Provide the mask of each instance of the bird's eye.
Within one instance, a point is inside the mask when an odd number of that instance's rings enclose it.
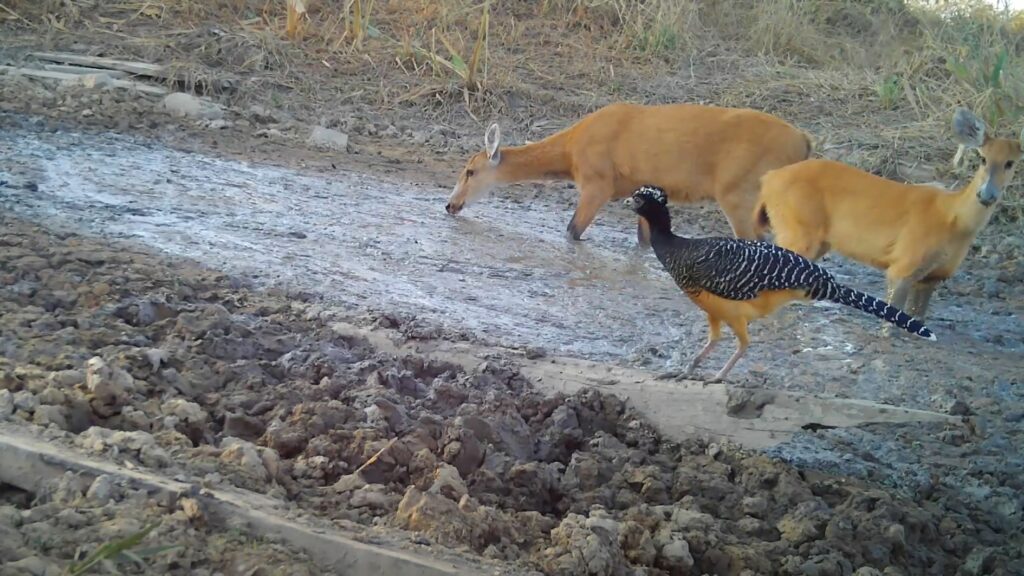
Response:
[[[474,176],[475,172],[474,170],[467,170],[466,173],[466,177],[468,178]]]
[[[1005,169],[1008,170],[1012,169],[1014,165],[1015,162],[1011,160],[1012,161],[1007,161],[1005,164]]]

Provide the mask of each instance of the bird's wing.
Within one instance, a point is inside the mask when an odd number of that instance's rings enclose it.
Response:
[[[694,260],[691,272],[701,288],[720,297],[733,300],[750,300],[763,291],[803,288],[809,290],[829,274],[808,260],[790,251],[769,243],[720,238],[706,243]]]

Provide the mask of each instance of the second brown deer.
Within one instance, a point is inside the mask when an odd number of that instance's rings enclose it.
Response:
[[[981,164],[970,182],[958,191],[949,191],[935,186],[906,184],[886,179],[839,162],[821,159],[808,160],[768,172],[763,177],[759,203],[755,212],[760,234],[769,225],[774,232],[775,243],[816,261],[831,250],[884,271],[888,282],[887,301],[923,322],[932,295],[937,285],[952,276],[964,260],[977,234],[987,225],[1016,169],[1024,147],[1024,130],[1018,139],[996,138],[983,121],[967,109],[959,108],[952,117],[952,133],[960,145],[954,162],[958,161],[964,149],[976,149],[981,157]]]

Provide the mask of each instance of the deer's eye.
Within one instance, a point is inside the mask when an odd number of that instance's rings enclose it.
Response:
[[[1014,161],[1010,160],[1005,163],[1005,169],[1008,170],[1012,169],[1015,163]]]
[[[474,176],[475,172],[474,170],[467,170],[466,173],[466,177],[468,178]]]

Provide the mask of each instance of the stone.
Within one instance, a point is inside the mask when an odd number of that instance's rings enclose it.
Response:
[[[347,152],[349,139],[348,135],[339,131],[319,126],[314,126],[307,140],[307,144],[317,147],[335,151]]]
[[[441,463],[435,471],[433,482],[428,491],[429,493],[440,494],[454,501],[458,501],[463,496],[467,494],[468,490],[466,485],[459,473],[458,469],[449,464]]]
[[[86,387],[92,396],[90,403],[99,416],[110,416],[114,411],[113,409],[123,404],[129,392],[134,387],[134,379],[122,369],[110,367],[102,358],[96,356],[86,362]]]
[[[254,441],[258,439],[266,430],[266,426],[259,419],[242,414],[227,414],[225,418],[223,432],[225,436],[237,437],[245,440]]]
[[[24,411],[29,413],[34,412],[39,403],[37,398],[30,392],[26,390],[21,390],[13,394],[13,405],[15,409]]]
[[[221,445],[224,449],[220,457],[221,462],[237,466],[249,478],[265,482],[268,478],[268,471],[258,448],[250,442],[235,438],[225,438]]]
[[[688,543],[684,540],[680,538],[676,538],[663,545],[658,555],[659,560],[659,564],[671,573],[682,574],[688,573],[693,568],[694,560],[691,554]]]
[[[103,505],[116,497],[120,492],[120,488],[116,485],[112,476],[106,475],[99,475],[91,484],[86,493],[86,498],[90,499],[98,504]]]
[[[795,509],[781,519],[776,526],[784,539],[794,545],[799,545],[809,541],[816,540],[822,537],[824,529],[832,515],[826,504],[819,499],[801,502]]]
[[[380,510],[393,510],[398,499],[397,497],[388,493],[386,486],[379,484],[369,484],[353,491],[348,505],[354,508],[368,508]]]
[[[359,472],[345,475],[338,479],[333,486],[333,488],[336,492],[343,493],[357,490],[367,485],[366,481]]]
[[[62,430],[68,430],[68,422],[64,415],[63,410],[60,406],[50,405],[41,405],[36,408],[33,415],[33,423],[42,426],[52,425]]]
[[[173,116],[178,117],[211,120],[219,119],[223,117],[223,111],[217,104],[203,100],[193,95],[185,93],[178,92],[169,94],[161,101],[161,108]]]
[[[51,373],[49,378],[52,383],[60,388],[71,388],[84,383],[86,378],[86,372],[77,368],[72,370],[63,370]]]
[[[12,415],[15,409],[14,396],[8,389],[0,389],[0,420],[5,419]]]

